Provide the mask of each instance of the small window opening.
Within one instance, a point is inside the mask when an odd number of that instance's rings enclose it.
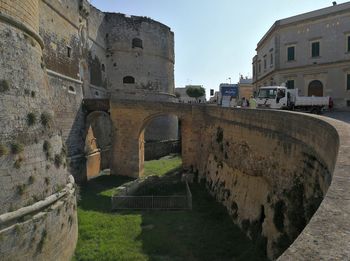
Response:
[[[95,93],[96,96],[99,96],[99,92],[97,90]]]
[[[134,84],[135,82],[135,78],[131,76],[127,76],[123,78],[123,83],[126,84]]]
[[[143,48],[143,44],[141,39],[138,38],[134,38],[132,41],[132,48]]]
[[[101,69],[104,73],[105,71],[105,65],[103,63],[101,66]]]
[[[115,63],[112,65],[115,67],[118,65]]]
[[[67,57],[70,58],[71,56],[71,47],[67,46]]]

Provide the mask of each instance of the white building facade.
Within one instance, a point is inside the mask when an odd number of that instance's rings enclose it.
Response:
[[[255,88],[271,85],[280,85],[285,83],[288,88],[298,88],[300,91],[300,95],[313,96],[332,96],[335,108],[346,110],[350,110],[350,2],[342,4],[335,4],[330,7],[276,21],[274,24],[259,42],[256,49],[257,53],[253,60],[253,83]]]

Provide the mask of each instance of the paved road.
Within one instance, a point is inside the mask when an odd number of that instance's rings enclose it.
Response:
[[[322,115],[324,116],[332,118],[343,121],[350,124],[350,111],[348,112],[326,112]]]

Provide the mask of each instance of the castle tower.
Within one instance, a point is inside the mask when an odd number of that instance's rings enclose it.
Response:
[[[69,260],[73,253],[77,238],[77,228],[76,203],[74,189],[74,180],[69,175],[65,167],[65,151],[60,134],[55,131],[55,117],[51,105],[51,97],[47,79],[45,65],[42,60],[43,43],[39,35],[39,5],[38,0],[0,0],[0,139],[0,260]]]
[[[174,92],[174,34],[169,27],[156,21],[146,17],[132,16],[129,17],[123,14],[107,13],[106,20],[109,27],[109,32],[106,36],[107,47],[109,88],[110,93],[116,97],[135,100],[148,100],[156,102],[161,101],[173,101],[175,97]],[[177,139],[178,135],[178,123],[177,118],[171,115],[166,115],[154,119],[147,127],[145,134],[145,141],[156,141]]]

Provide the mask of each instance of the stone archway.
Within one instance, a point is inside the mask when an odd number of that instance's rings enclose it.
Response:
[[[110,154],[112,131],[112,123],[109,114],[103,111],[94,111],[87,116],[86,121],[85,150],[86,164],[86,176],[88,180],[99,175],[102,170],[110,168]]]
[[[163,115],[175,115],[181,122],[181,146],[182,164],[185,169],[190,168],[194,161],[196,141],[199,135],[198,128],[201,122],[194,122],[194,114],[200,113],[200,109],[195,108],[189,104],[161,102],[153,103],[155,102],[139,101],[136,105],[133,101],[123,100],[118,100],[115,103],[112,99],[110,106],[111,117],[113,124],[113,136],[111,164],[111,175],[120,175],[138,178],[143,175],[144,153],[144,129],[151,120]]]
[[[310,82],[308,88],[308,96],[319,96],[319,97],[323,96],[323,85],[321,81],[318,80],[314,80]]]
[[[170,113],[155,113],[157,114],[153,114],[146,118],[141,126],[141,128],[139,134],[139,140],[138,138],[139,144],[139,175],[142,176],[144,175],[144,164],[146,151],[145,148],[145,137],[146,131],[148,127],[152,126],[152,122],[153,123],[159,119],[162,119],[168,117],[177,118],[177,121],[181,121],[181,117],[180,119],[176,114]],[[173,127],[175,127],[177,132],[178,131],[178,129],[181,134],[181,129],[179,130],[177,125]],[[182,134],[178,135],[181,136],[181,135]]]

